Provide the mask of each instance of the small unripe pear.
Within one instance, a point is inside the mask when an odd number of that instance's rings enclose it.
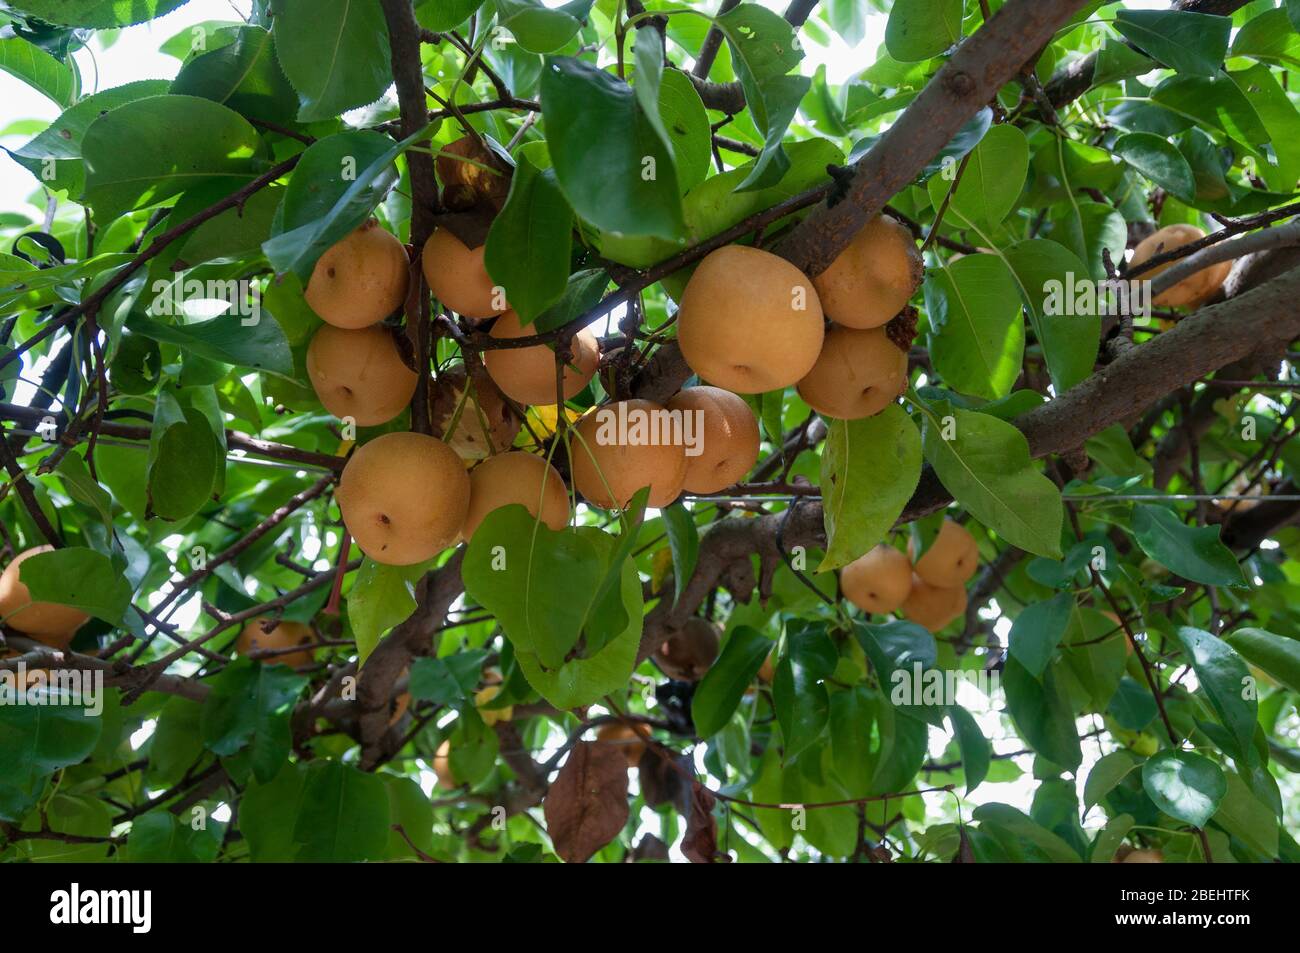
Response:
[[[268,652],[313,645],[316,640],[310,625],[294,621],[282,621],[267,630],[264,618],[259,617],[246,623],[236,641],[236,650],[240,656],[250,656],[260,652]],[[302,651],[270,655],[256,659],[266,665],[282,664],[297,669],[301,669],[313,664],[315,654],[311,648],[306,648]]]
[[[930,585],[940,588],[952,588],[962,586],[971,579],[978,567],[979,559],[978,543],[974,537],[964,526],[950,519],[945,519],[938,533],[930,545],[915,563],[914,572]],[[909,541],[909,553],[914,556],[914,543]]]

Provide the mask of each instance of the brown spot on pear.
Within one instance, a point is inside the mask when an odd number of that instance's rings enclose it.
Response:
[[[338,418],[353,417],[359,426],[373,426],[385,423],[399,415],[409,404],[415,391],[418,377],[403,361],[390,330],[380,324],[352,331],[325,324],[313,336],[307,352],[306,366],[313,388],[327,411]]]
[[[409,284],[409,262],[405,246],[372,218],[327,250],[317,262],[305,293],[307,304],[328,324],[347,329],[357,329],[376,324],[403,305]]]
[[[894,612],[901,608],[911,592],[913,571],[911,563],[907,556],[891,546],[880,544],[844,567],[840,574],[841,589],[845,597],[864,612],[885,614]]]

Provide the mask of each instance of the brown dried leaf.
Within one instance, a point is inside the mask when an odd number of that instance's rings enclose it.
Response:
[[[546,827],[558,856],[570,863],[584,863],[619,834],[629,819],[627,764],[623,754],[613,746],[579,742],[572,751],[548,792],[543,804]]]
[[[693,770],[690,760],[680,756],[675,756],[666,750],[656,751],[647,746],[638,766],[641,792],[648,806],[655,807],[668,803],[680,805],[684,813],[688,810],[686,780]]]
[[[697,781],[693,783],[690,811],[687,821],[687,828],[681,847],[683,854],[693,863],[714,863],[721,859],[726,860],[725,855],[719,856],[717,841],[717,822],[712,812],[717,799],[711,792]]]
[[[444,205],[458,211],[482,205],[488,206],[495,212],[503,207],[508,196],[513,169],[508,161],[483,140],[467,135],[443,148],[435,161],[437,175],[444,188]]]

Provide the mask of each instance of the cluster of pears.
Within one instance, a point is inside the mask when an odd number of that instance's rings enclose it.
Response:
[[[901,611],[903,616],[935,633],[964,614],[967,607],[966,584],[978,568],[979,556],[977,541],[965,527],[951,520],[945,520],[933,541],[917,560],[914,542],[906,554],[886,544],[880,544],[841,570],[840,583],[843,595],[864,612],[886,614]]]
[[[20,579],[20,565],[33,556],[52,551],[53,546],[43,545],[22,551],[11,561],[0,576],[0,619],[8,627],[48,646],[63,651],[68,650],[77,630],[90,618],[87,614],[76,608],[59,604],[33,601],[28,587]]]
[[[1180,281],[1154,298],[1153,304],[1160,307],[1176,307],[1194,309],[1212,298],[1223,285],[1232,267],[1232,261],[1225,261],[1201,270]],[[1205,230],[1190,224],[1175,224],[1161,228],[1138,244],[1131,259],[1130,268],[1140,265],[1152,258],[1206,237]],[[1142,280],[1152,279],[1176,263],[1170,262],[1155,267],[1141,276]]]
[[[877,414],[901,394],[907,383],[907,354],[889,339],[884,326],[904,309],[923,278],[923,262],[909,229],[883,213],[870,220],[827,269],[811,280],[789,262],[767,251],[739,245],[722,247],[703,258],[682,294],[678,316],[678,341],[687,364],[704,380],[738,393],[762,393],[794,385],[805,402],[827,418],[858,419]]]

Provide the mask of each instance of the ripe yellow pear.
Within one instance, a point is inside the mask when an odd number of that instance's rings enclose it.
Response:
[[[469,507],[463,530],[464,539],[469,540],[487,515],[497,509],[512,504],[524,505],[535,518],[540,518],[552,530],[559,531],[567,525],[569,516],[568,496],[563,479],[557,470],[541,457],[521,451],[513,451],[486,459],[470,472],[471,493]]]
[[[499,695],[502,689],[501,684],[492,684],[481,689],[474,695],[474,703],[484,723],[490,727],[500,722],[509,722],[513,715],[513,706],[507,706],[497,709],[485,707]]]
[[[704,675],[719,655],[720,634],[716,625],[700,617],[691,617],[679,628],[673,631],[661,644],[653,654],[653,658],[664,673],[673,679],[683,681],[698,681]]]
[[[883,328],[863,330],[833,326],[827,331],[821,352],[814,366],[798,383],[797,392],[810,407],[827,417],[848,420],[861,419],[879,413],[896,400],[906,388],[908,377],[908,356],[890,340]]]
[[[415,391],[418,377],[402,360],[391,330],[379,324],[356,330],[346,330],[327,324],[320,327],[311,340],[306,357],[306,367],[315,392],[328,412],[339,418],[352,417],[359,426],[373,426],[391,421],[408,406]]]
[[[432,763],[433,770],[440,786],[447,789],[453,789],[460,786],[451,768],[450,759],[450,739],[444,739],[436,750]]]
[[[902,607],[902,613],[908,619],[935,633],[942,629],[965,612],[967,605],[967,593],[963,587],[941,588],[932,586],[914,573],[912,583],[912,589]]]
[[[751,470],[757,461],[761,443],[758,423],[752,411],[742,398],[731,392],[713,386],[697,386],[680,392],[668,401],[667,408],[691,416],[701,452],[695,456],[687,455],[684,489],[694,493],[715,493],[738,482]],[[703,424],[702,429],[696,425],[700,420]]]
[[[423,271],[433,296],[457,314],[474,321],[485,319],[499,314],[507,308],[503,291],[498,292],[484,265],[485,245],[470,249],[446,228],[437,228],[425,244],[422,255]]]
[[[569,446],[571,475],[576,489],[593,505],[604,508],[625,507],[642,487],[651,487],[647,506],[663,507],[675,500],[682,490],[688,464],[684,448],[680,443],[647,441],[651,428],[663,436],[657,423],[647,424],[639,434],[629,426],[635,421],[662,421],[666,408],[649,401],[635,399],[603,406],[582,418],[573,428]],[[619,420],[630,422],[626,432],[620,432]]]
[[[433,419],[436,431],[458,455],[467,460],[478,460],[508,450],[512,445],[522,426],[522,418],[485,373],[476,374],[471,383],[462,364],[456,364],[440,372],[433,388]],[[446,433],[454,418],[455,426],[451,433]]]
[[[617,745],[624,756],[629,768],[637,768],[646,749],[645,739],[632,725],[616,722],[612,722],[601,726],[596,733],[596,743],[600,744]],[[648,733],[649,729],[643,727],[642,730]]]
[[[1158,307],[1196,307],[1214,295],[1223,284],[1231,270],[1232,262],[1226,261],[1206,268],[1184,279],[1155,297],[1152,303]],[[1188,224],[1175,224],[1160,229],[1140,242],[1134,251],[1130,264],[1130,269],[1154,257],[1205,237],[1206,233],[1201,228]],[[1169,262],[1138,275],[1139,280],[1151,280],[1177,262]]]
[[[765,684],[771,684],[775,676],[775,650],[766,657],[758,672],[759,681]]]
[[[678,340],[684,359],[699,376],[710,383],[737,393],[762,393],[792,385],[809,373],[820,354],[824,331],[823,311],[816,291],[807,277],[790,263],[768,252],[735,244],[714,250],[701,261],[682,293],[678,315]]]
[[[379,322],[403,305],[409,285],[409,262],[405,246],[372,218],[327,250],[317,262],[305,293],[307,304],[328,324],[347,329],[363,328]]]
[[[268,630],[264,627],[265,619],[260,617],[245,623],[236,641],[236,650],[240,656],[248,656],[258,652],[273,651],[313,645],[316,640],[310,625],[294,621],[282,621],[274,625]],[[296,669],[301,669],[312,664],[314,660],[313,649],[307,648],[300,652],[287,652],[283,654],[270,655],[257,659],[267,665],[283,664]]]
[[[517,348],[495,348],[483,352],[484,363],[491,378],[506,396],[523,405],[554,405],[556,401],[555,351],[545,343],[532,346]],[[564,369],[564,399],[569,399],[578,394],[597,372],[600,360],[599,344],[591,330],[583,329],[574,336],[570,346],[571,356]],[[515,311],[508,310],[497,319],[490,332],[493,338],[502,339],[527,337],[539,333],[532,326],[522,327]]]
[[[831,320],[845,327],[867,329],[882,326],[904,309],[924,277],[924,263],[909,229],[888,215],[881,214],[870,220],[824,272],[812,278],[824,311]]]
[[[0,618],[5,625],[42,643],[61,650],[68,648],[76,632],[88,619],[89,615],[75,608],[58,604],[32,601],[29,589],[20,579],[20,565],[35,555],[53,551],[51,545],[43,545],[25,550],[13,559],[0,575]]]
[[[911,594],[913,573],[911,563],[907,556],[891,546],[880,544],[844,567],[840,575],[841,588],[845,597],[864,612],[885,614],[897,611]]]
[[[939,588],[950,588],[962,586],[976,573],[979,562],[978,542],[964,526],[950,519],[945,519],[939,532],[926,550],[915,563],[915,573],[929,584]],[[914,545],[909,541],[909,553],[914,556]]]
[[[377,562],[390,565],[408,565],[425,561],[457,541],[469,509],[470,480],[459,457],[443,441],[421,434],[404,432],[384,434],[357,449],[346,464],[334,494],[346,527],[361,551]]]

